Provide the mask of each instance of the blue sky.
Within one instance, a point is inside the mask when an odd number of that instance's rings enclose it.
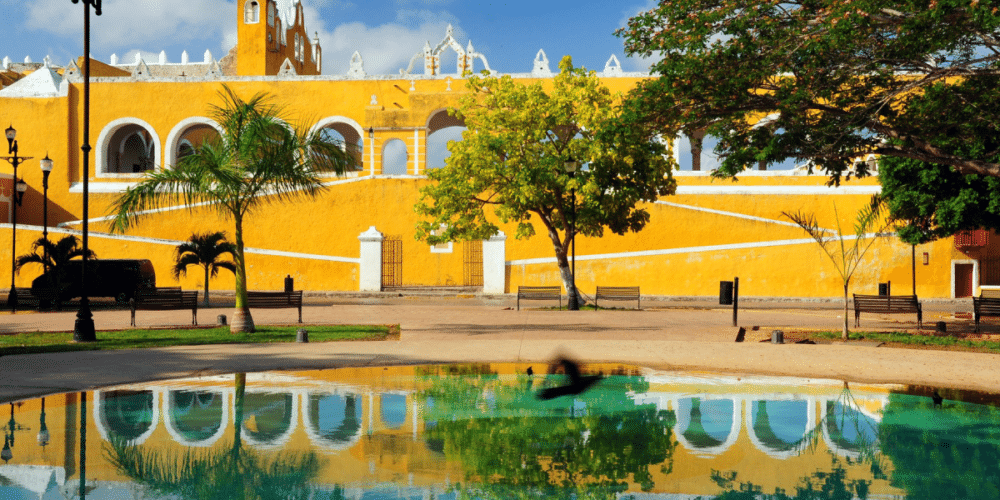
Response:
[[[562,0],[522,1],[412,0],[304,0],[307,30],[318,32],[324,52],[324,74],[345,74],[352,52],[360,50],[368,74],[396,74],[427,41],[434,45],[444,38],[447,25],[454,25],[456,39],[464,46],[470,39],[477,51],[484,54],[493,69],[503,73],[529,72],[538,49],[544,49],[554,70],[562,55],[573,55],[575,63],[601,72],[610,55],[617,55],[625,71],[646,71],[649,61],[624,58],[622,41],[612,34],[633,15],[654,5],[653,0],[572,1]],[[132,61],[137,51],[152,59],[164,49],[170,62],[178,62],[185,49],[193,60],[200,60],[207,48],[219,60],[235,42],[237,15],[235,0],[103,0],[103,16],[92,18],[92,54],[99,60],[108,61],[113,52],[123,61]],[[59,66],[82,53],[83,6],[68,0],[0,0],[0,13],[6,24],[0,34],[0,55],[19,63],[27,56],[37,62],[48,56]],[[444,59],[443,68],[454,68],[454,63]]]

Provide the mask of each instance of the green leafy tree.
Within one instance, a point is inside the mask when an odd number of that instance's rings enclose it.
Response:
[[[900,239],[912,245],[921,244],[952,235],[960,231],[984,228],[1000,230],[1000,199],[996,195],[1000,190],[1000,178],[976,174],[964,175],[945,165],[930,163],[906,158],[882,157],[879,161],[879,179],[882,186],[882,195],[888,206],[891,216],[901,222],[898,232]],[[996,157],[1000,148],[1000,137],[992,138],[984,134],[971,137],[955,137],[939,143],[940,147],[951,150],[962,149],[973,149],[979,157],[991,154]]]
[[[541,83],[525,85],[509,77],[475,76],[468,78],[467,92],[454,114],[466,122],[462,141],[449,143],[450,155],[444,168],[429,171],[428,176],[433,183],[421,190],[422,198],[415,211],[428,219],[417,225],[417,237],[431,244],[489,238],[500,230],[494,221],[517,224],[515,238],[528,238],[536,234],[534,223],[539,221],[553,246],[563,282],[572,303],[578,303],[567,255],[575,233],[598,238],[606,228],[617,234],[639,230],[650,220],[647,210],[635,207],[639,201],[650,201],[675,191],[670,160],[665,156],[666,150],[649,127],[625,126],[616,98],[591,71],[574,67],[568,55],[560,63],[560,72],[553,80],[550,90]],[[570,159],[584,163],[587,169],[570,176],[563,164]],[[487,215],[487,207],[491,208],[496,220]]]
[[[220,93],[223,103],[212,108],[212,115],[221,128],[220,140],[209,141],[198,150],[182,159],[172,168],[147,173],[142,181],[127,190],[116,200],[112,230],[123,232],[138,223],[143,214],[169,203],[182,202],[192,209],[200,203],[208,203],[215,207],[220,215],[234,222],[235,248],[235,307],[231,329],[234,334],[254,332],[254,323],[247,304],[247,283],[244,247],[244,224],[247,217],[266,204],[284,202],[299,196],[315,196],[323,186],[320,175],[325,172],[342,173],[353,167],[354,157],[344,149],[339,141],[329,139],[320,130],[309,133],[289,127],[270,95],[259,93],[245,101],[227,86]]]
[[[182,273],[186,275],[187,266],[196,265],[203,267],[204,273],[204,305],[209,306],[209,281],[211,277],[216,277],[220,269],[225,269],[236,274],[236,265],[230,261],[219,261],[225,255],[235,256],[236,248],[233,243],[225,241],[226,237],[225,232],[216,232],[212,233],[202,233],[192,235],[187,242],[177,246],[175,253],[175,265],[172,270],[174,278],[178,279]]]
[[[844,306],[842,340],[848,340],[849,330],[848,308],[849,304],[849,285],[854,274],[862,264],[865,255],[879,237],[887,235],[885,233],[894,222],[885,214],[885,204],[878,195],[872,197],[871,202],[856,213],[853,236],[846,236],[841,226],[840,217],[834,204],[834,212],[837,226],[835,233],[831,235],[831,231],[820,227],[815,215],[801,212],[790,213],[783,212],[784,216],[790,219],[802,228],[808,235],[814,239],[833,264],[843,283],[844,297]]]
[[[20,273],[21,268],[29,264],[40,264],[43,268],[43,273],[48,273],[49,281],[46,285],[51,289],[58,292],[54,294],[57,308],[61,305],[61,298],[65,289],[71,282],[67,277],[68,268],[67,264],[70,260],[83,257],[84,252],[79,239],[73,235],[68,235],[54,243],[45,238],[40,238],[32,243],[32,252],[19,256],[15,260],[15,270]],[[88,259],[95,259],[96,255],[93,251],[88,249]]]
[[[948,136],[963,140],[984,133],[997,138],[1000,125],[1000,80],[997,71],[1000,58],[1000,14],[995,3],[975,0],[794,0],[777,2],[692,0],[659,2],[655,7],[632,18],[617,34],[624,39],[626,54],[654,58],[651,70],[660,77],[641,83],[628,98],[638,123],[656,122],[664,131],[706,129],[720,139],[716,151],[723,159],[718,175],[733,175],[758,162],[770,164],[792,158],[825,168],[834,184],[844,175],[867,175],[867,165],[856,161],[868,154],[905,158],[949,166],[958,173],[1000,176],[1000,166],[994,153],[942,148],[937,141]]]

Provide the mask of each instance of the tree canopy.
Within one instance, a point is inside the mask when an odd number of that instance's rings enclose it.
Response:
[[[941,148],[941,137],[967,138],[973,133],[996,135],[1000,120],[1000,13],[994,3],[975,0],[804,0],[783,1],[733,0],[661,1],[658,6],[631,19],[617,34],[625,40],[626,54],[657,58],[651,69],[660,77],[639,84],[628,99],[638,121],[655,123],[666,132],[706,129],[720,139],[716,150],[723,159],[718,175],[733,175],[758,162],[773,164],[792,157],[828,171],[834,184],[844,176],[868,174],[868,164],[856,161],[871,154],[910,159],[947,166],[961,174],[1000,176],[996,151]]]
[[[421,190],[422,198],[415,211],[427,218],[417,226],[417,237],[432,244],[489,238],[499,232],[498,223],[517,223],[515,238],[527,238],[537,233],[534,224],[539,221],[552,241],[567,292],[574,295],[567,257],[573,235],[602,236],[605,227],[618,234],[639,230],[649,221],[649,213],[636,203],[675,192],[668,152],[650,127],[626,125],[633,122],[618,105],[618,98],[600,83],[594,72],[574,67],[569,56],[560,62],[560,71],[548,89],[540,82],[525,85],[510,77],[476,76],[468,78],[466,93],[454,115],[464,120],[467,128],[462,141],[449,143],[450,154],[445,167],[427,172],[432,183]],[[564,168],[565,161],[573,159],[584,165],[583,170],[570,175]],[[495,219],[486,212],[490,206]]]
[[[214,207],[222,217],[233,220],[235,240],[235,286],[236,308],[231,326],[233,333],[253,333],[254,325],[247,303],[247,284],[243,232],[245,218],[265,204],[286,201],[299,196],[315,196],[323,186],[321,175],[325,173],[342,173],[352,167],[355,161],[354,156],[344,150],[341,142],[327,138],[321,130],[306,132],[304,128],[291,128],[271,95],[259,93],[246,100],[225,85],[219,94],[223,104],[212,106],[212,117],[222,126],[219,140],[208,140],[203,146],[171,168],[147,173],[142,180],[125,191],[115,202],[112,230],[124,232],[139,222],[144,215],[166,204],[180,202],[192,209],[202,203]]]

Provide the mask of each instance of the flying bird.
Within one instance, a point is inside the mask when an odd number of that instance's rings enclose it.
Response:
[[[578,365],[574,362],[565,358],[560,358],[554,363],[550,372],[554,372],[556,365],[562,365],[565,373],[569,379],[568,384],[560,386],[547,388],[541,391],[536,397],[541,400],[549,400],[557,397],[571,395],[577,395],[585,391],[604,377],[601,375],[589,375],[585,376],[581,375]]]

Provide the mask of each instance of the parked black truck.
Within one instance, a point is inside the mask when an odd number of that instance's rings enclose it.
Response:
[[[150,260],[142,259],[90,259],[87,265],[87,285],[88,297],[113,297],[120,303],[127,303],[140,290],[156,287],[155,271]],[[71,260],[59,268],[48,272],[33,280],[31,289],[33,295],[41,300],[54,300],[61,302],[82,296],[82,260]]]

